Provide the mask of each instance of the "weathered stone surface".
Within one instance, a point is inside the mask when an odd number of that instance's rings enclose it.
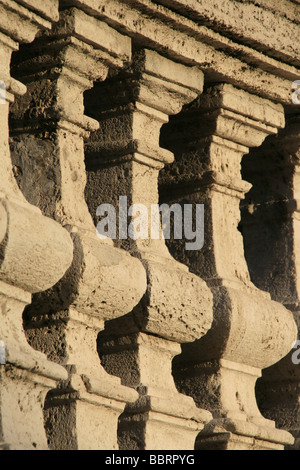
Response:
[[[239,202],[251,186],[242,180],[240,174],[240,163],[243,155],[248,153],[248,147],[258,147],[268,135],[277,133],[277,129],[284,126],[284,115],[281,107],[249,95],[228,85],[217,85],[208,88],[200,100],[183,113],[168,131],[166,127],[163,145],[175,151],[175,167],[167,167],[160,180],[164,200],[172,201],[175,195],[177,200],[204,204],[206,209],[206,235],[203,250],[191,254],[183,250],[174,252],[177,257],[188,265],[192,271],[199,274],[209,285],[214,297],[214,322],[208,334],[192,344],[184,346],[182,355],[175,360],[175,373],[179,389],[193,396],[197,404],[212,411],[215,419],[231,418],[238,421],[245,421],[260,426],[274,428],[274,423],[269,423],[260,415],[255,398],[255,383],[264,368],[280,359],[289,351],[296,336],[296,330],[291,313],[280,304],[273,301],[267,293],[258,290],[251,281],[244,256],[243,239],[237,228],[240,220]],[[178,140],[167,141],[167,131],[177,136]],[[292,442],[292,437],[286,434],[281,445]],[[273,429],[274,443],[279,432]],[[199,435],[198,446],[202,442]]]
[[[228,419],[220,420],[217,419],[208,424],[199,435],[196,445],[196,450],[253,450],[257,451],[266,450],[282,450],[283,444],[290,444],[293,440],[290,435],[283,431],[277,431],[275,433],[273,428],[262,426],[258,428],[252,424],[247,422]]]
[[[299,449],[299,352],[294,344],[299,323],[298,220],[300,58],[299,54],[300,0],[158,0],[2,0],[0,7],[0,154],[0,449],[67,449],[258,450]],[[161,234],[168,224],[164,218],[151,224],[159,203],[166,202],[183,209],[187,204],[195,211],[183,216],[182,234],[165,241]],[[106,217],[98,209],[100,204],[113,204],[118,227],[105,239],[96,230]],[[189,241],[204,211],[204,246]],[[124,207],[137,206],[124,218]],[[175,226],[177,214],[173,214],[171,232]]]
[[[160,3],[164,4],[181,12],[183,15],[188,16],[202,23],[212,25],[212,28],[224,35],[251,46],[255,46],[267,54],[275,57],[282,58],[289,62],[299,66],[297,55],[298,51],[297,39],[299,23],[299,19],[296,15],[296,6],[286,1],[287,11],[291,14],[290,18],[286,18],[286,14],[278,15],[278,9],[274,7],[275,2],[273,2],[273,9],[264,5],[259,6],[251,2],[243,2],[240,8],[236,8],[236,2],[232,0],[212,1],[208,3],[204,0],[160,0]],[[289,30],[289,40],[279,32]],[[276,29],[269,26],[276,22]]]
[[[0,435],[5,447],[11,449],[46,449],[47,445],[43,422],[43,414],[42,409],[47,392],[56,386],[57,382],[67,378],[67,373],[62,367],[47,360],[44,355],[33,350],[26,341],[22,321],[22,311],[31,301],[31,294],[48,289],[56,283],[65,273],[71,264],[73,257],[73,246],[70,236],[59,224],[42,215],[41,211],[27,202],[18,188],[14,179],[9,149],[8,134],[8,121],[9,103],[14,101],[14,95],[25,93],[25,87],[9,77],[10,56],[17,46],[14,40],[25,41],[32,39],[39,29],[49,24],[41,18],[14,2],[10,2],[5,14],[8,21],[5,35],[1,33],[0,45],[2,56],[1,66],[4,82],[8,84],[5,100],[1,105],[1,127],[0,139],[1,157],[3,162],[0,183],[1,219],[0,272],[1,351],[0,380],[1,385],[0,394]],[[45,2],[45,6],[50,6],[50,2]],[[14,28],[18,24],[17,35]]]
[[[106,338],[115,334],[114,347],[106,348],[102,356],[107,370],[116,373],[115,362],[118,355],[118,343],[133,330],[139,333],[132,338],[136,357],[133,368],[139,379],[135,384],[140,393],[140,399],[132,407],[128,405],[120,429],[122,446],[142,448],[157,448],[164,432],[167,448],[179,448],[180,443],[186,448],[193,448],[196,435],[207,417],[198,419],[199,424],[191,427],[191,416],[185,415],[186,422],[181,423],[181,440],[178,439],[178,426],[167,421],[164,415],[169,415],[167,400],[171,393],[178,404],[171,413],[183,420],[181,406],[184,410],[187,402],[193,410],[194,404],[184,396],[177,393],[171,375],[171,361],[174,355],[172,342],[183,343],[193,341],[204,335],[211,326],[212,297],[204,282],[171,257],[162,238],[152,240],[148,225],[146,237],[125,240],[124,245],[129,251],[141,260],[147,272],[148,288],[143,300],[133,311],[129,323],[121,319],[108,325],[102,336],[105,345]],[[93,90],[86,99],[87,107],[91,106],[93,115],[99,120],[100,130],[95,132],[86,146],[88,167],[94,169],[90,171],[87,193],[88,198],[104,199],[118,208],[117,195],[127,196],[129,204],[144,204],[150,218],[151,206],[159,202],[157,182],[159,171],[165,163],[173,159],[173,155],[159,147],[159,134],[162,124],[168,121],[168,116],[179,112],[184,104],[193,101],[202,90],[203,74],[196,68],[188,68],[170,61],[149,50],[136,51],[132,66]],[[160,367],[166,368],[161,385],[151,389],[152,379],[147,372],[149,358],[159,350],[163,350]],[[140,339],[148,343],[148,359],[142,360],[146,357]],[[138,444],[136,430],[132,426],[138,418],[140,427]],[[133,353],[125,346],[123,350],[124,360]],[[156,404],[158,396],[165,399],[159,410]],[[157,419],[162,420],[166,425],[158,428]],[[159,412],[163,415],[156,418],[150,411]],[[150,437],[156,428],[157,438]],[[147,401],[147,411],[142,408]]]
[[[51,29],[51,21],[57,20],[58,14],[58,3],[53,7],[53,2],[47,0],[44,3],[44,8],[36,8],[32,1],[24,2],[18,2],[14,0],[3,0],[0,5],[1,17],[2,18],[0,30],[10,38],[20,43],[33,41],[37,33],[42,29]],[[23,3],[27,6],[23,7],[22,3]]]
[[[245,177],[254,185],[243,205],[242,216],[242,227],[245,243],[245,253],[253,279],[257,286],[269,292],[274,299],[279,301],[293,312],[295,320],[299,329],[299,261],[298,244],[299,240],[298,229],[298,205],[299,145],[300,141],[299,126],[299,114],[287,115],[287,126],[274,138],[269,138],[261,148],[259,153],[253,151],[243,164],[243,170]],[[299,383],[298,344],[293,350],[279,363],[264,371],[263,377],[258,383],[258,402],[263,414],[276,422],[277,426],[290,431],[296,439],[294,448],[299,448],[299,421],[298,417]]]
[[[74,257],[72,265],[60,283],[44,295],[36,297],[26,316],[27,334],[31,344],[56,362],[65,365],[69,372],[69,379],[49,395],[46,404],[46,421],[52,432],[48,435],[51,448],[57,448],[106,449],[117,447],[117,422],[126,402],[134,400],[137,395],[133,390],[124,388],[115,377],[110,377],[101,367],[96,347],[96,339],[106,320],[120,316],[131,311],[146,290],[146,273],[141,263],[124,251],[113,247],[113,240],[104,242],[99,240],[84,197],[84,191],[86,182],[84,162],[83,138],[98,127],[96,122],[84,115],[83,92],[93,86],[93,80],[104,80],[110,67],[117,67],[130,58],[130,39],[125,38],[101,22],[76,9],[68,9],[61,12],[60,20],[48,36],[46,41],[38,40],[20,55],[20,60],[15,63],[14,72],[26,82],[31,95],[18,103],[12,113],[15,136],[11,142],[14,165],[20,170],[19,184],[27,198],[38,204],[45,214],[60,222],[70,232],[74,245]],[[34,192],[25,182],[37,171],[40,176]],[[80,431],[90,426],[90,437],[81,435]],[[49,173],[44,171],[44,159],[48,162]],[[32,150],[36,159],[27,159]],[[64,421],[65,412],[69,414],[68,423]],[[43,148],[43,160],[40,159],[40,148]],[[63,438],[65,433],[74,439]],[[57,197],[51,197],[47,188]],[[45,127],[48,133],[45,138]]]
[[[199,65],[206,74],[210,82],[217,82],[226,81],[236,86],[273,100],[277,100],[289,105],[291,101],[291,82],[299,78],[299,68],[289,64],[285,59],[280,61],[260,52],[256,47],[251,47],[241,44],[241,37],[237,42],[213,30],[210,22],[209,27],[201,25],[197,22],[189,20],[184,15],[179,15],[173,11],[175,3],[172,3],[172,9],[163,7],[159,4],[150,0],[130,0],[123,2],[112,0],[109,3],[105,0],[74,0],[75,3],[81,6],[87,11],[92,11],[94,15],[107,21],[136,39],[138,43],[164,53],[170,58],[191,65]],[[241,10],[250,6],[242,4],[237,11],[238,16],[243,14]],[[236,19],[234,14],[228,21]],[[272,21],[274,21],[277,14],[273,16]],[[262,23],[257,22],[260,28]],[[282,16],[284,21],[285,11]],[[71,2],[65,0],[67,4]]]
[[[127,450],[160,450],[164,439],[164,449],[169,450],[179,449],[184,450],[194,449],[196,436],[202,428],[204,424],[211,420],[211,416],[208,411],[197,409],[192,398],[179,394],[175,387],[171,372],[171,362],[174,356],[180,353],[180,346],[174,342],[167,341],[161,338],[141,333],[135,333],[116,337],[110,336],[101,340],[101,349],[104,366],[115,375],[121,377],[123,383],[135,388],[139,393],[139,399],[134,403],[127,405],[125,412],[121,417],[118,432],[118,437],[120,449]]]

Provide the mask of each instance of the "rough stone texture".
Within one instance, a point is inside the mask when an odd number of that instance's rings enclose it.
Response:
[[[166,8],[150,0],[126,0],[122,3],[118,0],[110,0],[108,4],[107,0],[76,0],[76,4],[82,5],[86,10],[101,18],[130,35],[140,44],[162,52],[174,60],[191,65],[198,65],[206,74],[207,80],[211,82],[225,81],[242,88],[268,98],[290,105],[291,101],[291,82],[299,78],[299,67],[295,67],[288,59],[277,60],[265,53],[261,53],[256,47],[252,47],[241,44],[241,40],[235,41],[207,27],[174,12],[175,2],[172,2],[172,9]],[[239,2],[237,9],[237,17],[241,17],[247,7],[247,2]],[[273,27],[278,31],[276,12],[272,18]],[[238,21],[235,15],[228,18],[229,22]],[[289,34],[285,32],[285,38],[288,42]],[[282,35],[277,34],[277,42]],[[265,12],[261,8],[260,16]],[[255,29],[251,34],[256,35]],[[68,0],[63,1],[68,5]]]
[[[269,2],[269,7],[266,5],[258,5],[251,2],[243,2],[238,9],[237,4],[234,0],[218,0],[207,2],[203,0],[160,0],[159,2],[177,10],[205,25],[209,24],[213,30],[220,32],[225,36],[229,37],[248,45],[253,46],[271,56],[289,61],[294,64],[299,66],[297,38],[299,25],[299,19],[295,5],[287,2],[286,8],[288,13],[290,13],[290,18],[285,15],[278,16],[277,1]],[[289,34],[288,40],[284,35],[279,33],[288,30]]]
[[[292,363],[299,319],[298,252],[299,106],[292,104],[292,83],[300,78],[299,33],[300,4],[298,0],[42,0],[2,0],[0,6],[0,148],[1,152],[0,203],[0,449],[47,449],[276,450],[299,447],[299,365]],[[148,209],[159,202],[205,205],[204,248],[188,252],[184,240],[149,238],[98,239],[96,210],[101,203],[111,203],[118,209],[119,197],[126,196],[128,205],[141,204]],[[129,215],[127,223],[136,224],[140,216]]]
[[[69,372],[69,379],[48,395],[45,414],[48,425],[53,430],[49,436],[49,446],[54,449],[70,448],[85,449],[115,449],[117,445],[117,421],[126,403],[136,398],[135,391],[124,389],[116,378],[108,376],[101,367],[96,346],[97,335],[104,326],[104,321],[127,313],[137,304],[146,289],[146,274],[141,263],[126,253],[113,247],[112,241],[102,242],[97,238],[93,222],[84,199],[85,177],[83,140],[90,130],[97,128],[97,123],[84,115],[83,92],[93,86],[93,80],[101,80],[105,78],[110,67],[117,67],[130,57],[130,41],[97,20],[78,10],[68,9],[61,12],[60,19],[46,40],[37,40],[32,46],[28,55],[22,51],[13,68],[16,75],[26,82],[29,94],[12,109],[11,121],[14,131],[11,144],[13,162],[19,170],[19,184],[27,198],[38,204],[44,213],[58,221],[70,231],[74,246],[73,263],[59,285],[36,298],[26,313],[26,331],[31,345],[44,352],[54,361],[65,365]],[[35,181],[36,192],[27,183],[36,171],[42,176]],[[74,438],[67,443],[63,437],[67,432]],[[67,421],[59,417],[60,412],[65,415],[67,408],[69,417]],[[43,168],[45,158],[49,169],[45,176]],[[102,50],[98,48],[96,40],[101,41]],[[43,160],[37,148],[43,148]],[[28,154],[36,157],[28,160]],[[88,428],[88,434],[80,434]],[[93,39],[94,46],[88,44]]]
[[[48,449],[43,422],[43,405],[47,392],[56,386],[57,382],[67,378],[67,373],[63,368],[48,361],[44,355],[33,350],[26,340],[22,323],[22,311],[31,301],[31,294],[50,288],[63,276],[71,264],[73,256],[73,244],[67,232],[57,223],[43,216],[41,212],[27,202],[19,189],[13,176],[8,139],[8,121],[9,103],[14,101],[14,95],[25,92],[25,87],[10,78],[10,56],[17,47],[16,41],[32,40],[39,29],[49,24],[37,15],[29,13],[14,2],[9,2],[12,9],[6,11],[7,22],[5,34],[1,33],[0,44],[2,56],[1,67],[3,73],[2,77],[9,83],[5,104],[1,104],[1,146],[2,168],[0,186],[1,212],[1,231],[0,288],[1,324],[2,358],[0,368],[0,439],[8,449]],[[19,23],[18,32],[15,31],[14,19]]]
[[[173,120],[170,128],[166,128],[162,139],[163,145],[175,151],[175,164],[167,168],[162,174],[160,181],[164,200],[172,202],[176,194],[176,201],[203,203],[206,209],[206,235],[203,249],[195,253],[186,252],[174,239],[170,244],[171,251],[174,244],[176,256],[189,265],[191,270],[205,279],[213,294],[214,300],[214,322],[208,334],[191,345],[184,346],[182,356],[177,358],[174,366],[178,387],[186,393],[193,396],[198,406],[211,409],[217,422],[224,423],[224,429],[228,430],[226,418],[230,418],[235,422],[251,422],[248,437],[253,437],[253,424],[257,427],[256,434],[269,426],[271,435],[274,424],[262,418],[255,400],[255,384],[263,369],[285,355],[296,338],[296,329],[291,313],[280,304],[272,301],[269,295],[252,285],[244,256],[243,239],[237,228],[240,219],[239,202],[251,186],[242,180],[240,174],[240,163],[243,155],[248,153],[248,147],[258,147],[268,135],[276,133],[278,128],[284,127],[284,115],[281,107],[236,89],[230,85],[224,84],[208,88],[199,100]],[[282,438],[282,444],[290,443],[290,435],[278,434],[274,429],[272,442]],[[209,425],[203,432],[205,436],[220,433]],[[198,448],[202,448],[201,433],[198,437]],[[176,139],[169,140],[170,135],[177,135]],[[229,438],[228,448],[234,447]]]
[[[136,439],[135,420],[144,431],[143,439],[137,444],[137,448],[159,448],[161,440],[165,435],[167,448],[192,447],[202,423],[209,419],[204,412],[197,425],[189,423],[190,415],[185,415],[186,421],[182,420],[181,404],[192,408],[196,406],[186,397],[178,395],[171,376],[171,361],[174,356],[174,347],[171,342],[180,343],[190,342],[203,336],[211,326],[212,296],[204,282],[188,272],[187,268],[174,260],[169,254],[163,239],[151,239],[149,222],[147,239],[125,240],[124,246],[135,256],[141,259],[147,273],[148,289],[140,304],[134,310],[129,324],[122,319],[108,324],[102,336],[104,343],[107,336],[110,344],[103,355],[107,371],[115,372],[114,364],[119,353],[118,345],[121,335],[131,333],[131,326],[135,331],[149,334],[138,334],[130,338],[135,344],[135,363],[132,367],[137,369],[140,398],[134,406],[128,406],[120,426],[121,443]],[[158,204],[158,175],[165,162],[172,161],[173,155],[159,147],[159,138],[161,125],[168,121],[168,116],[179,112],[184,104],[191,102],[202,91],[203,74],[195,68],[189,68],[172,62],[149,50],[140,50],[135,53],[132,65],[116,76],[95,88],[86,99],[86,107],[99,120],[100,129],[94,133],[86,146],[86,156],[90,172],[86,199],[91,200],[90,193],[98,200],[105,200],[117,206],[117,195],[127,196],[129,204],[144,204],[151,216],[151,205]],[[148,375],[149,360],[143,351],[145,342],[149,357],[162,349],[161,358],[157,363],[160,369],[166,367],[166,372],[152,390],[152,378]],[[179,422],[183,429],[179,440],[177,420],[169,420],[164,416],[155,418],[151,411],[181,418]],[[173,396],[178,405],[168,412],[168,397]],[[166,404],[157,409],[157,397],[165,398]],[[143,409],[146,400],[149,414]],[[166,423],[159,427],[156,420]],[[100,107],[93,107],[93,103],[101,103]],[[177,355],[181,349],[175,348]],[[151,437],[154,432],[157,438]]]
[[[245,242],[245,255],[249,262],[249,268],[255,282],[260,287],[271,294],[273,298],[287,306],[293,313],[299,329],[299,263],[298,206],[299,148],[300,139],[299,128],[299,113],[288,115],[286,128],[280,132],[276,138],[269,138],[261,148],[260,153],[254,152],[243,162],[243,172],[245,176],[254,186],[247,196],[242,209],[242,230]],[[269,418],[274,419],[278,427],[291,431],[296,439],[294,448],[299,450],[299,364],[293,362],[293,354],[298,361],[297,346],[284,359],[277,364],[265,370],[262,377],[257,386],[259,404],[264,415]],[[259,250],[253,248],[259,245]]]

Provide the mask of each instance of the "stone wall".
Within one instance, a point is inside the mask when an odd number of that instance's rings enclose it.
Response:
[[[275,450],[300,449],[300,368],[298,335],[300,303],[299,282],[299,213],[300,105],[299,0],[42,0],[2,0],[0,6],[0,142],[2,158],[0,187],[0,448],[15,450]],[[163,206],[175,211],[169,238],[165,234],[164,218],[153,221],[154,210]],[[203,240],[194,246],[201,214]],[[105,219],[110,229],[104,237],[98,230]],[[115,208],[115,219],[108,218],[111,208]]]

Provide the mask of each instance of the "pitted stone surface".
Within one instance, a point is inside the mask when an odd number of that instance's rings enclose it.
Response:
[[[0,7],[0,124],[1,177],[0,181],[0,449],[173,450],[278,450],[299,446],[299,367],[292,362],[299,318],[298,260],[299,106],[294,104],[300,72],[299,44],[300,8],[299,0],[210,0],[2,0]],[[204,205],[204,245],[200,250],[188,251],[183,240],[151,237],[149,227],[151,207],[159,203]],[[125,195],[128,205],[138,204],[147,211],[146,239],[126,237],[99,239],[97,208],[102,203],[116,205]],[[139,217],[131,214],[127,221],[136,224]]]

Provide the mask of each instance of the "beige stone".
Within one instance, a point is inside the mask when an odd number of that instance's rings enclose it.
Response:
[[[142,449],[158,449],[164,438],[166,448],[176,448],[193,449],[196,435],[210,416],[204,412],[197,417],[198,424],[192,423],[190,412],[182,416],[182,410],[196,408],[193,402],[176,391],[171,375],[171,360],[181,351],[175,345],[196,340],[204,335],[211,325],[212,298],[208,288],[202,280],[188,272],[187,268],[171,257],[162,238],[155,240],[149,235],[148,239],[125,240],[124,245],[129,251],[141,260],[147,272],[148,285],[147,292],[142,301],[133,311],[129,322],[122,319],[107,325],[103,338],[104,343],[108,334],[109,346],[103,354],[106,369],[123,377],[123,381],[138,388],[140,397],[136,404],[128,406],[120,424],[120,438],[122,445]],[[165,162],[172,161],[173,155],[159,147],[159,134],[162,124],[167,122],[169,114],[177,114],[184,104],[191,102],[202,91],[203,75],[197,68],[188,68],[170,61],[149,50],[141,50],[136,53],[131,68],[93,90],[87,100],[87,106],[99,121],[101,130],[93,134],[86,147],[87,158],[90,170],[87,194],[98,195],[97,199],[104,199],[118,208],[117,194],[128,197],[129,204],[143,204],[151,215],[151,206],[158,203],[158,175]],[[138,381],[132,382],[125,367],[123,371],[116,367],[119,354],[118,341],[124,342],[122,356],[125,362],[134,355],[134,362],[131,366]],[[165,371],[159,380],[154,369],[148,374],[148,367],[162,350],[157,366]],[[174,396],[176,405],[170,413],[168,402],[169,396]],[[123,335],[130,335],[128,350]],[[170,420],[165,417],[170,415],[180,419]],[[180,428],[181,438],[177,436]]]
[[[109,4],[106,0],[75,0],[87,10],[92,10],[94,15],[104,19],[117,28],[127,31],[130,36],[134,36],[140,43],[149,45],[158,51],[164,50],[169,58],[190,65],[199,65],[211,82],[225,81],[243,89],[254,92],[261,96],[290,105],[291,83],[299,78],[299,65],[295,65],[294,61],[287,58],[283,60],[277,60],[277,54],[270,54],[263,40],[259,47],[256,42],[242,41],[243,36],[237,34],[238,40],[232,40],[230,29],[234,29],[242,16],[249,17],[249,11],[244,11],[256,8],[243,2],[239,7],[234,15],[230,15],[227,21],[229,33],[221,34],[210,22],[213,16],[213,6],[207,6],[210,13],[202,25],[198,20],[189,20],[186,11],[184,15],[174,12],[175,6],[167,8],[150,0],[137,0],[126,3],[116,0],[110,0]],[[271,20],[277,27],[278,15],[278,5],[276,11],[271,14],[268,10],[260,9],[259,14],[263,17],[264,27],[268,26]],[[256,28],[263,29],[262,22],[254,21],[256,25],[253,29],[253,16],[249,25],[251,38],[260,35],[260,40],[264,37]],[[292,22],[288,21],[282,29],[288,28],[297,22],[297,13],[296,18],[292,17]],[[280,14],[280,21],[286,22],[286,9]],[[289,34],[284,34],[284,41],[288,43],[290,38]],[[279,43],[283,35],[277,33],[276,39]],[[222,7],[217,7],[220,16]],[[276,46],[279,51],[283,44]],[[228,0],[227,5],[235,2]],[[208,21],[209,27],[204,24]],[[295,47],[290,43],[291,48]],[[295,45],[297,49],[297,39]]]
[[[300,62],[299,57],[299,0],[159,0],[2,0],[0,6],[0,148],[1,152],[0,197],[0,449],[179,450],[277,450],[299,448],[299,366],[292,361],[300,355],[292,345],[299,334],[298,254],[299,105]],[[187,249],[185,229],[182,239],[162,239],[164,221],[155,227],[155,237],[150,230],[152,210],[158,203],[204,205],[204,246],[192,251]],[[131,239],[121,217],[120,236],[99,237],[97,208],[102,204],[117,206],[126,197],[128,206],[139,204],[139,213],[128,215],[129,230],[139,225],[146,238]]]
[[[170,167],[165,170],[160,181],[166,200],[171,201],[176,193],[185,201],[206,204],[206,235],[203,250],[192,254],[183,250],[179,254],[180,258],[204,279],[210,287],[214,297],[214,323],[208,334],[191,345],[184,346],[182,357],[177,358],[175,367],[178,387],[184,392],[193,396],[199,407],[209,408],[216,420],[230,419],[254,424],[258,430],[269,426],[274,442],[281,436],[283,445],[293,441],[292,437],[274,429],[274,423],[264,419],[259,411],[255,397],[255,384],[262,370],[286,355],[296,337],[296,328],[291,313],[280,304],[273,301],[267,293],[259,290],[251,281],[244,254],[243,239],[237,228],[240,220],[239,202],[252,186],[242,180],[240,174],[240,165],[243,155],[248,153],[248,147],[258,147],[268,135],[277,133],[277,129],[284,126],[284,115],[281,106],[273,104],[227,85],[218,85],[208,88],[200,100],[173,122],[172,135],[177,135],[176,141],[168,141],[166,133],[162,143],[175,151],[176,172]],[[202,433],[206,436],[218,432],[209,426]],[[235,448],[229,438],[225,448]],[[202,448],[201,433],[197,445]],[[184,151],[179,152],[184,141]]]
[[[110,377],[101,367],[97,349],[97,335],[104,327],[104,321],[128,313],[138,302],[146,289],[146,273],[141,263],[124,251],[113,247],[113,241],[102,242],[98,239],[93,221],[85,201],[84,193],[86,181],[84,163],[83,139],[98,126],[96,122],[84,115],[83,92],[93,86],[93,80],[104,80],[110,67],[119,67],[124,61],[130,59],[130,39],[125,38],[101,22],[76,9],[68,9],[63,11],[59,21],[48,38],[47,47],[38,40],[33,46],[36,52],[33,58],[24,53],[14,70],[27,84],[29,92],[35,96],[36,101],[19,100],[12,114],[15,130],[11,145],[14,162],[25,177],[19,183],[27,197],[40,206],[44,213],[58,221],[70,232],[74,245],[74,258],[72,266],[59,284],[46,294],[36,298],[28,314],[27,336],[34,347],[47,353],[48,357],[66,366],[70,377],[48,396],[45,413],[47,425],[53,430],[48,437],[52,449],[117,449],[117,421],[126,404],[137,397],[136,391],[126,389],[115,377]],[[52,173],[47,177],[43,171],[43,163],[37,148],[43,148],[44,155],[51,163]],[[34,191],[26,184],[35,172],[40,175]],[[39,105],[48,86],[53,92],[52,99]],[[20,125],[21,119],[29,113],[32,117],[24,128]],[[49,198],[48,187],[60,195],[55,199]],[[41,123],[48,127],[48,138],[44,138]],[[36,160],[28,160],[28,153],[33,150]],[[77,396],[75,402],[69,394],[69,389]],[[90,427],[89,435],[81,434]],[[29,125],[35,134],[28,133]],[[68,421],[62,418],[68,414]]]
[[[299,329],[299,277],[298,273],[299,265],[298,202],[299,156],[299,113],[287,115],[287,124],[285,129],[280,132],[278,136],[267,139],[259,152],[254,152],[244,161],[244,174],[254,186],[243,204],[242,219],[242,226],[245,242],[245,254],[255,283],[261,288],[269,292],[275,300],[279,301],[293,312],[295,320]],[[298,416],[299,384],[298,344],[289,354],[277,364],[265,370],[262,378],[258,383],[258,401],[264,415],[275,421],[277,426],[291,432],[295,438],[295,448],[299,449],[299,421]],[[258,254],[254,253],[254,244],[259,247]]]
[[[24,93],[26,87],[10,78],[9,66],[11,53],[18,48],[15,40],[22,41],[32,40],[40,28],[50,25],[48,21],[14,2],[9,2],[11,8],[5,12],[8,21],[6,34],[1,34],[0,44],[2,55],[1,65],[4,81],[7,85],[6,103],[2,104],[0,133],[2,165],[0,185],[1,213],[1,252],[0,275],[1,321],[2,360],[0,365],[1,439],[5,448],[17,450],[26,449],[47,449],[47,444],[43,421],[43,405],[47,392],[56,386],[59,381],[67,378],[67,373],[62,367],[47,360],[45,356],[31,348],[26,340],[22,323],[22,313],[26,305],[31,304],[31,294],[45,290],[54,285],[65,273],[71,264],[73,257],[73,244],[66,230],[52,220],[43,216],[40,210],[28,203],[20,191],[13,176],[8,139],[8,119],[9,103],[14,101],[14,95]],[[15,20],[19,25],[17,33],[13,26]]]

